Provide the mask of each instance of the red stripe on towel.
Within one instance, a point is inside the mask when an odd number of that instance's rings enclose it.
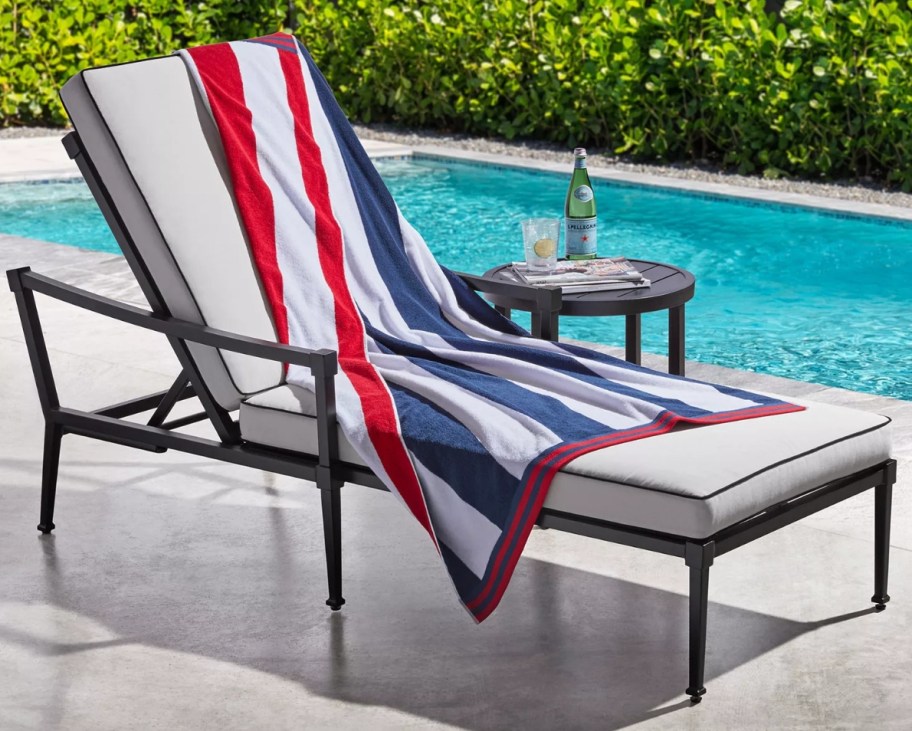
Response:
[[[278,53],[288,92],[288,102],[293,115],[297,152],[302,168],[305,192],[315,209],[315,230],[319,261],[325,279],[333,294],[340,367],[348,377],[359,397],[369,437],[385,470],[409,509],[437,544],[417,475],[401,436],[396,410],[387,386],[367,357],[365,346],[365,328],[350,292],[346,278],[341,229],[333,214],[327,177],[323,166],[321,150],[313,135],[309,104],[299,55]]]
[[[273,317],[279,342],[289,343],[287,310],[284,301],[283,280],[276,255],[274,203],[270,189],[259,173],[255,133],[253,129],[251,112],[246,106],[242,79],[238,62],[229,44],[225,43],[188,49],[205,88],[210,108],[219,130],[233,184],[234,193]]]

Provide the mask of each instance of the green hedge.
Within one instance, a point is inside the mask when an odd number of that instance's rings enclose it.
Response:
[[[338,0],[297,0],[296,26],[351,117],[365,122],[383,121],[506,137],[531,137],[613,150],[647,159],[712,159],[742,171],[815,177],[874,176],[912,189],[912,11],[911,4],[873,0],[787,0],[779,14],[766,14],[763,0],[438,0]],[[283,24],[288,2],[231,2],[220,0],[197,4],[149,0],[127,4],[101,0],[18,3],[18,24],[11,22],[10,0],[0,0],[0,116],[8,123],[63,120],[53,95],[60,82],[79,67],[168,51],[176,47],[272,32]]]
[[[358,119],[392,121],[485,134],[543,138],[570,145],[581,143],[650,159],[713,159],[746,172],[811,176],[875,176],[912,187],[912,38],[910,5],[869,0],[788,0],[779,16],[765,13],[763,0],[613,0],[605,2],[515,0],[381,3],[359,0],[300,15],[301,29],[349,113]]]
[[[212,0],[196,3],[167,0],[139,0],[135,2],[112,0],[0,0],[0,121],[5,126],[38,123],[61,125],[67,120],[57,97],[58,87],[77,71],[90,66],[127,61],[162,54],[190,45],[198,45],[276,31],[285,16],[288,4],[274,0]]]

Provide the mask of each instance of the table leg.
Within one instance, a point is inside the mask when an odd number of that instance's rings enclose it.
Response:
[[[641,361],[641,318],[640,314],[626,315],[626,353],[625,357],[628,362],[640,365]]]
[[[498,305],[494,305],[494,309],[503,316],[507,318],[511,318],[511,308],[503,307]]]
[[[682,376],[685,374],[685,308],[683,304],[669,309],[669,343],[668,347],[669,359],[669,373]]]
[[[533,336],[537,338],[557,342],[559,335],[559,318],[558,313],[554,312],[543,314],[539,312],[532,312],[531,317],[531,331]]]

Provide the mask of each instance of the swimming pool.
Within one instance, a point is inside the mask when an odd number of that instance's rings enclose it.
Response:
[[[595,181],[600,223],[599,253],[665,261],[691,270],[697,278],[696,296],[688,305],[687,357],[700,361],[912,400],[912,357],[908,341],[912,326],[912,225],[881,220]],[[423,235],[442,264],[475,274],[522,255],[518,221],[529,216],[560,216],[567,181],[561,175],[417,158],[378,160],[378,167],[407,218]],[[83,182],[0,185],[0,232],[107,251],[119,251]],[[623,318],[561,318],[562,336],[622,346]],[[666,313],[652,313],[643,317],[643,346],[646,351],[664,353],[667,341]]]

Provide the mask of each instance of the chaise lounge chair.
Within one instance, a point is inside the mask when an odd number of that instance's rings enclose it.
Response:
[[[181,58],[167,57],[83,71],[68,82],[60,93],[75,130],[63,138],[104,214],[152,308],[147,311],[91,294],[23,268],[9,271],[46,424],[39,531],[53,531],[57,469],[61,437],[72,433],[158,453],[172,449],[313,481],[321,491],[330,605],[334,611],[342,607],[340,488],[345,482],[384,488],[336,427],[334,398],[335,352],[280,345],[239,221],[217,132]],[[891,497],[895,476],[887,417],[809,402],[803,412],[674,431],[592,452],[565,464],[553,483],[536,524],[683,558],[690,571],[690,658],[688,694],[697,703],[703,694],[709,568],[716,557],[872,487],[876,493],[874,602],[880,610],[886,605]],[[60,406],[35,303],[34,292],[167,336],[183,368],[170,390],[89,412]],[[476,290],[530,298],[543,316],[560,308],[560,291],[541,292],[460,274]],[[284,382],[283,362],[309,367],[316,381],[314,394]],[[193,397],[203,405],[199,414],[168,419],[175,402]],[[180,433],[180,427],[208,419],[218,440]],[[124,419],[151,410],[146,425]]]

